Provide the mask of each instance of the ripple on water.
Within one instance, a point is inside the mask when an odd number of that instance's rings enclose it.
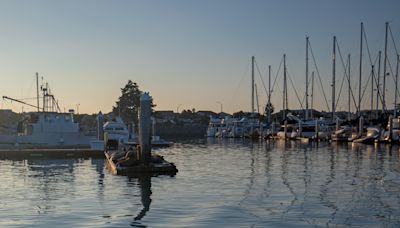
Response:
[[[238,227],[306,227],[345,226],[374,227],[379,226],[398,227],[400,223],[400,181],[398,148],[381,146],[376,147],[360,145],[323,143],[306,145],[295,142],[280,142],[262,143],[243,140],[212,140],[206,141],[202,140],[181,143],[169,148],[156,150],[179,168],[177,176],[140,177],[132,178],[122,176],[112,176],[104,167],[104,159],[48,159],[0,160],[0,193],[0,227],[47,227],[51,226],[62,227],[191,227],[229,226]]]

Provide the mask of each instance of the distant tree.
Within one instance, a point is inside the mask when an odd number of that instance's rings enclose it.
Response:
[[[243,111],[241,111],[233,113],[233,117],[236,118],[240,118],[244,116],[245,115]]]
[[[133,122],[135,124],[135,128],[137,131],[138,127],[138,113],[140,105],[140,97],[143,93],[139,88],[138,84],[129,80],[128,81],[128,82],[123,89],[122,87],[121,90],[121,95],[116,102],[116,106],[113,106],[113,111],[112,111],[114,116],[120,116],[123,120],[124,122],[129,124]],[[156,106],[152,104],[152,107]]]

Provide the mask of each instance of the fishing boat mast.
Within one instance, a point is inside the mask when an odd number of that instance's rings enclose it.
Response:
[[[40,97],[39,99],[39,81],[38,76],[39,78],[38,72],[36,72],[36,79],[37,93],[37,111],[40,112],[39,101]]]

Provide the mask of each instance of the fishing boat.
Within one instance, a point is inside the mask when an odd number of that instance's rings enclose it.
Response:
[[[37,86],[37,105],[33,105],[7,96],[3,96],[3,99],[5,99],[24,104],[32,107],[37,108],[37,112],[33,112],[27,113],[24,117],[18,124],[18,134],[14,135],[0,135],[0,148],[4,149],[29,148],[55,148],[59,149],[66,148],[90,148],[90,142],[94,137],[85,135],[81,132],[79,124],[74,121],[74,113],[73,109],[68,112],[61,112],[58,103],[53,94],[51,94],[48,84],[42,85],[40,88],[43,95],[43,103],[42,107],[39,107],[39,97],[38,74],[36,74]]]

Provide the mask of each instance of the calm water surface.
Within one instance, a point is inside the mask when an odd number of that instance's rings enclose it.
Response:
[[[284,142],[280,141],[265,143],[247,141],[215,140],[201,141],[196,141],[176,144],[170,148],[158,150],[168,160],[175,163],[180,171],[176,176],[141,177],[112,176],[107,169],[103,159],[38,159],[0,160],[0,227],[126,227],[130,226],[145,227],[335,227],[400,227],[400,164],[398,147],[357,145],[351,144],[332,144],[304,145],[297,142]]]

